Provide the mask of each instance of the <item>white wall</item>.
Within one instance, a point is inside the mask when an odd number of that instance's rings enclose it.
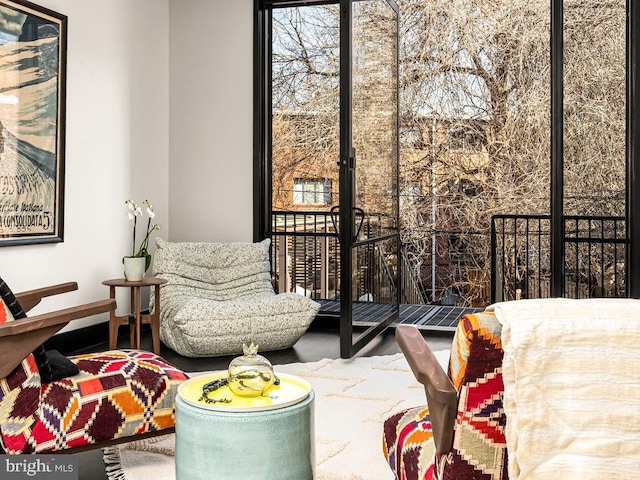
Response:
[[[122,276],[121,258],[129,251],[131,226],[126,217],[124,200],[131,197],[141,202],[145,197],[153,202],[164,234],[168,232],[168,114],[168,33],[169,29],[168,0],[36,0],[39,4],[68,16],[67,113],[64,243],[0,248],[0,274],[15,292],[70,280],[78,281],[80,291],[47,300],[32,312],[36,313],[108,297],[108,288],[100,284],[102,280]],[[91,319],[74,322],[65,329],[76,328],[109,318],[103,315]],[[125,305],[126,296],[118,296],[119,304]]]
[[[251,241],[253,232],[252,161],[253,0],[170,0],[170,178],[169,191],[170,205],[171,241]]]
[[[108,289],[100,281],[122,276],[121,257],[130,251],[131,223],[126,219],[125,198],[141,202],[147,197],[154,205],[161,231],[157,235],[172,241],[252,241],[252,78],[253,0],[35,0],[39,4],[68,16],[67,117],[64,243],[0,248],[0,274],[15,292],[61,282],[78,281],[79,291],[46,300],[32,312],[39,313],[108,297]],[[108,320],[106,315],[73,322],[66,330]],[[119,314],[128,309],[128,292],[118,288]]]

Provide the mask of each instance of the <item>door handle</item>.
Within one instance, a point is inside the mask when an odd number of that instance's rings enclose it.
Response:
[[[335,206],[331,207],[330,212],[330,217],[335,231],[338,236],[338,242],[339,240],[339,230],[337,218],[339,218],[339,206]]]
[[[355,217],[358,221],[357,226],[355,233],[352,237],[353,242],[357,241],[363,225],[365,216],[366,215],[363,209],[358,207],[353,207],[353,211],[355,212]],[[340,235],[339,230],[339,224],[337,220],[339,217],[339,206],[333,206],[330,210],[330,217],[335,230],[338,235],[338,240]]]
[[[352,208],[355,212],[355,218],[359,218],[359,222],[355,233],[352,240],[353,242],[357,241],[364,222],[365,214],[364,209],[357,207]]]

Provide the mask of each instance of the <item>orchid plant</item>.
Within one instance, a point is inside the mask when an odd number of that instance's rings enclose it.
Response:
[[[133,201],[129,199],[125,201],[125,203],[128,209],[127,214],[129,220],[133,221],[132,244],[132,252],[131,257],[145,258],[145,271],[147,271],[151,263],[151,256],[148,251],[150,236],[153,231],[161,229],[159,225],[151,222],[155,217],[152,204],[148,200],[144,200],[143,205],[144,206],[148,217],[145,235],[136,252],[136,235],[138,218],[143,216],[142,207],[133,202]]]

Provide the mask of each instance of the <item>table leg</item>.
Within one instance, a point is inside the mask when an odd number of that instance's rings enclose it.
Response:
[[[155,292],[154,305],[154,311],[151,317],[151,326],[152,332],[153,350],[155,354],[160,354],[159,324],[160,306],[160,285],[156,285],[153,287]]]
[[[109,349],[112,350],[116,349],[119,323],[116,317],[116,313],[115,309],[110,310],[109,327]],[[110,285],[110,298],[115,300],[115,287]]]
[[[135,287],[136,293],[135,318],[136,340],[136,349],[140,350],[141,346],[140,338],[141,330],[141,288],[138,286]]]
[[[136,324],[135,323],[135,291],[134,287],[130,287],[130,312],[128,316],[129,321],[130,343],[130,348],[132,349],[136,348],[135,337]]]

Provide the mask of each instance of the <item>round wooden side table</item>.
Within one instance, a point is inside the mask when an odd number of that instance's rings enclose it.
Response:
[[[106,280],[101,283],[110,287],[110,298],[115,299],[115,291],[116,287],[126,287],[130,288],[130,313],[120,316],[116,314],[115,310],[110,311],[109,332],[109,349],[116,349],[118,329],[121,325],[129,325],[130,333],[130,348],[140,349],[140,332],[142,324],[150,324],[152,332],[153,352],[159,355],[160,351],[159,324],[160,306],[160,285],[167,283],[166,279],[154,277],[145,277],[139,281],[129,281],[124,278]],[[141,314],[141,287],[153,287],[155,291],[154,306],[154,312],[147,314]]]

